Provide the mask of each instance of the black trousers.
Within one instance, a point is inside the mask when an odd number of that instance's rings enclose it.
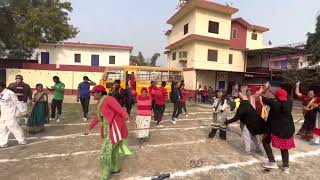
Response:
[[[174,103],[174,112],[173,110],[172,118],[178,118],[181,113],[182,115],[182,102],[180,101],[178,101]]]
[[[273,154],[272,149],[270,143],[271,145],[271,134],[267,134],[262,141],[263,142],[263,146],[266,152],[267,156],[269,160],[269,162],[276,162]],[[288,150],[281,150],[282,159],[283,165],[283,167],[289,167],[289,154]]]
[[[154,115],[154,120],[157,121],[156,116],[157,118],[157,115],[156,102],[154,98],[152,101],[152,108]]]
[[[186,104],[186,102],[182,102],[182,109],[183,109],[185,113],[187,113]]]
[[[56,116],[56,110],[57,108],[58,116],[61,116],[62,112],[62,106],[63,100],[57,100],[53,99],[52,101],[51,108],[51,118],[55,118]]]
[[[165,105],[156,105],[156,113],[157,117],[156,115],[157,125],[159,125],[162,120],[163,115],[165,110]]]
[[[89,110],[90,96],[86,97],[80,97],[80,100],[84,115],[84,118],[87,118],[88,112]]]
[[[131,112],[133,105],[132,103],[126,103],[126,106],[127,112],[130,116]]]

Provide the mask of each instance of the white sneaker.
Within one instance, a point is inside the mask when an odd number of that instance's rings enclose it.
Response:
[[[184,115],[187,117],[189,117],[189,114],[187,113]]]
[[[176,121],[177,120],[172,120],[172,122],[171,120],[172,124],[177,124]]]
[[[26,145],[27,143],[27,141],[25,140],[21,142],[18,143],[21,145]]]
[[[87,118],[82,118],[82,120],[86,122],[87,120]]]
[[[155,127],[159,128],[163,128],[165,126],[160,124]]]
[[[290,174],[289,169],[289,167],[285,167],[282,169],[283,173],[288,174]]]
[[[57,119],[56,122],[59,123],[60,121],[60,119]]]
[[[269,162],[264,164],[261,166],[267,169],[278,169],[278,167],[276,163],[274,162]]]
[[[5,145],[1,145],[0,148],[7,148],[8,146],[8,144],[3,144]]]

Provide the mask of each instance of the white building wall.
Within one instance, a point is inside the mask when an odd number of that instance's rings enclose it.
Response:
[[[36,51],[38,54],[38,60],[40,64],[41,62],[41,52],[49,52],[49,64],[72,65],[76,65],[91,66],[91,55],[99,55],[99,66],[114,66],[129,65],[130,57],[130,52],[131,51],[127,50],[105,49],[101,48],[75,47],[61,46],[48,45],[44,45],[46,46],[40,46]],[[81,54],[81,63],[79,63],[75,62],[74,55],[76,54]],[[109,64],[109,56],[115,56],[115,64]]]
[[[253,40],[252,37],[253,30],[248,30],[247,33],[247,41],[246,39],[247,44],[246,47],[251,50],[254,49],[259,49],[266,48],[266,47],[263,42],[263,33],[258,31],[254,32],[257,34],[257,40]]]
[[[196,9],[196,24],[195,33],[199,35],[217,38],[228,40],[230,40],[231,26],[231,15],[224,14],[217,12],[207,10],[203,9]],[[209,21],[219,22],[219,34],[209,33],[208,31],[209,25]]]

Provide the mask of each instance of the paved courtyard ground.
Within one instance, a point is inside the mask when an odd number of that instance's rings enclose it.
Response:
[[[206,139],[210,129],[212,115],[210,106],[194,104],[187,105],[190,112],[190,117],[181,116],[176,126],[169,122],[173,104],[168,104],[166,110],[164,128],[156,128],[153,122],[151,128],[150,139],[144,148],[139,148],[133,131],[130,132],[129,143],[135,155],[123,159],[122,173],[111,178],[115,180],[138,180],[143,179],[150,180],[153,176],[157,176],[162,173],[171,173],[171,179],[184,180],[241,179],[318,179],[320,175],[320,147],[314,147],[296,137],[296,144],[297,148],[290,152],[291,166],[289,175],[284,175],[280,169],[266,172],[261,168],[261,164],[267,158],[257,155],[244,155],[243,145],[239,135],[240,131],[238,123],[231,125],[225,143],[217,138],[212,140]],[[24,146],[18,146],[15,140],[10,141],[10,148],[0,149],[0,180],[96,180],[100,178],[100,171],[99,158],[102,141],[98,132],[99,128],[95,128],[93,133],[88,136],[81,135],[89,124],[81,121],[82,112],[79,104],[64,104],[63,121],[59,123],[53,122],[46,126],[45,131],[34,136],[27,135],[29,144]],[[301,110],[297,102],[293,113],[297,130],[301,125]],[[190,167],[190,161],[203,159],[203,166],[195,168]],[[279,151],[275,149],[274,152],[277,156],[279,166],[282,164],[280,160]],[[94,106],[91,106],[90,117],[95,113]],[[230,112],[230,118],[234,115]]]

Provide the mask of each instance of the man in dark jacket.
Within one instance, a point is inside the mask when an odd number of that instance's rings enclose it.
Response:
[[[174,104],[174,110],[172,116],[172,123],[175,124],[176,124],[176,121],[180,114],[182,114],[182,102],[181,93],[179,88],[180,84],[178,82],[174,82],[173,86],[171,87],[175,87],[170,91],[172,91],[171,96],[173,97],[171,97]]]
[[[24,82],[23,81],[23,76],[21,75],[17,75],[15,79],[17,81],[13,83],[12,83],[8,86],[8,90],[9,89],[14,92],[17,96],[20,103],[22,107],[28,111],[28,102],[31,107],[32,103],[32,91],[29,85]],[[20,123],[24,123],[22,122],[25,121],[24,124],[27,120],[27,118],[26,118],[22,117],[24,118],[19,119]]]
[[[247,128],[251,135],[251,139],[254,143],[256,147],[256,152],[260,153],[262,152],[259,144],[257,140],[256,135],[261,134],[263,134],[265,130],[265,123],[264,119],[260,116],[250,103],[248,100],[242,100],[235,116],[231,119],[225,122],[226,125],[235,122],[239,120],[244,124],[245,124]],[[250,154],[251,149],[250,144],[245,143],[245,149],[247,154]]]

